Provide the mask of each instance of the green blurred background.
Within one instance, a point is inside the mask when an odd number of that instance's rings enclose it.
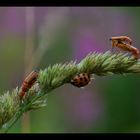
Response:
[[[133,42],[133,45],[140,49],[140,42],[139,38],[140,34],[140,7],[0,7],[0,63],[1,67],[0,72],[0,94],[17,86],[21,86],[24,77],[35,68],[43,69],[49,65],[52,65],[56,63],[66,62],[77,59],[78,63],[83,58],[91,51],[104,52],[111,49],[111,45],[109,39],[111,36],[126,35],[132,38]],[[140,91],[139,87],[140,83],[140,74],[129,74],[127,75],[117,75],[105,77],[96,76],[94,81],[83,89],[77,88],[69,84],[66,84],[50,93],[48,96],[48,105],[44,108],[29,112],[22,116],[10,130],[9,132],[16,133],[67,133],[71,132],[76,133],[82,133],[87,132],[91,133],[98,132],[140,132]]]

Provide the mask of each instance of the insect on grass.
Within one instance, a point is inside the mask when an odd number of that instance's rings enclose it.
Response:
[[[140,51],[136,48],[133,46],[132,45],[132,39],[126,36],[119,36],[115,37],[111,37],[110,39],[112,46],[112,48],[115,47],[119,48],[125,51],[131,52],[132,54],[135,58],[136,59],[138,59],[140,56]]]
[[[38,72],[35,70],[31,72],[24,80],[21,87],[21,91],[19,95],[20,97],[21,100],[25,95],[28,90],[33,86],[36,81],[38,76]]]

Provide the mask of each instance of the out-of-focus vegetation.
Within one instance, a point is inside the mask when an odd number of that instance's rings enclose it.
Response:
[[[134,46],[140,49],[139,32],[139,26],[140,20],[139,16],[140,12],[140,8],[136,7],[89,7],[28,7],[1,7],[0,10],[0,63],[1,67],[0,72],[0,93],[2,94],[4,91],[9,90],[21,85],[22,82],[29,69],[39,68],[43,69],[48,66],[48,65],[77,59],[78,62],[91,51],[103,52],[111,49],[111,45],[109,39],[111,36],[126,35],[130,36],[133,40],[133,46]],[[40,132],[50,133],[61,132],[91,132],[89,133],[98,132],[140,132],[140,101],[139,103],[140,95],[139,88],[140,74],[130,74],[123,76],[116,75],[112,76],[104,77],[95,76],[96,80],[89,85],[82,89],[77,88],[69,84],[67,84],[55,90],[49,94],[47,107],[31,112],[23,117],[8,131],[14,133],[17,132],[33,132],[31,133]],[[33,61],[32,66],[27,65],[28,61]],[[30,50],[32,54],[35,56],[29,55],[28,50]]]

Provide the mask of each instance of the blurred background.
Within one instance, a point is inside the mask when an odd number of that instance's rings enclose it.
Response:
[[[11,90],[17,86],[21,86],[23,80],[26,75],[36,68],[43,69],[50,65],[77,59],[78,63],[83,58],[91,51],[104,52],[111,49],[111,45],[108,39],[112,36],[126,35],[133,39],[133,45],[140,49],[140,42],[139,38],[140,34],[140,7],[68,7],[0,7],[0,66],[1,64],[0,73],[0,91],[1,95],[4,91]],[[83,89],[77,88],[69,84],[66,84],[56,89],[48,95],[48,105],[44,108],[29,112],[23,115],[10,130],[11,133],[82,133],[86,132],[90,133],[99,132],[140,132],[140,91],[139,86],[140,82],[140,74],[129,74],[125,76],[118,75],[103,77],[96,76],[94,81]]]

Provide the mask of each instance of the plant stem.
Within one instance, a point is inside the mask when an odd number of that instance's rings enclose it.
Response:
[[[15,116],[14,116],[12,120],[7,123],[9,124],[6,124],[6,129],[4,131],[6,134],[8,131],[16,122],[22,115],[25,111],[26,112],[32,103],[41,97],[42,97],[42,94],[39,94],[41,95],[34,97],[31,101],[31,102],[26,103],[28,104],[24,104],[24,106],[21,106],[21,110],[19,110]]]

